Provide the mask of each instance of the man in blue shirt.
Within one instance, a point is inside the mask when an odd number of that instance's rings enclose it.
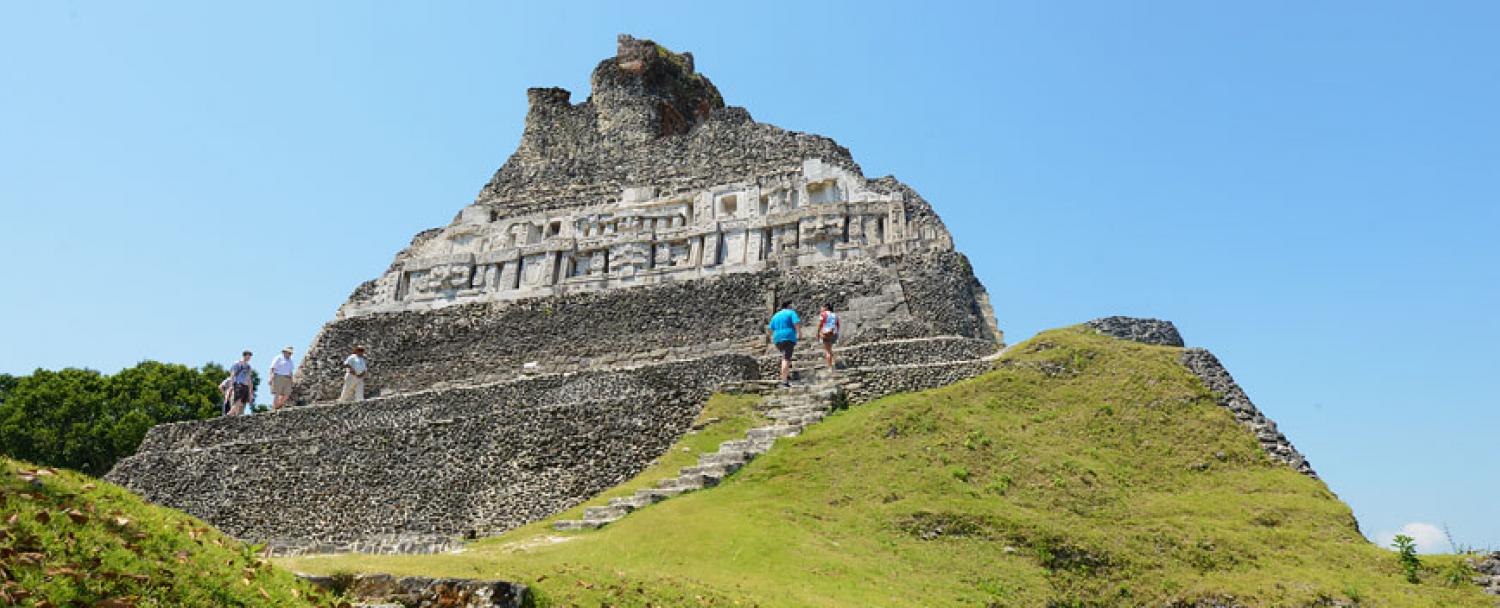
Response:
[[[233,383],[231,405],[228,415],[233,416],[242,415],[253,398],[252,384],[254,379],[250,363],[252,352],[247,350],[242,353],[242,360],[235,363],[230,367],[229,372]]]
[[[780,310],[773,315],[767,327],[771,334],[772,340],[782,355],[782,360],[780,368],[780,378],[782,387],[789,386],[789,374],[795,346],[800,339],[800,319],[793,309],[790,301],[781,302]]]

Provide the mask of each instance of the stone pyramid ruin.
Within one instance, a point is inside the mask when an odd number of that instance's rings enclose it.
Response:
[[[515,153],[448,226],[419,232],[382,275],[359,286],[316,337],[297,373],[296,406],[280,413],[158,426],[108,477],[159,503],[185,510],[240,538],[267,543],[280,553],[333,550],[419,552],[441,550],[456,540],[503,531],[565,510],[637,474],[687,431],[710,393],[726,390],[765,390],[779,365],[763,331],[775,301],[794,301],[811,337],[819,303],[831,303],[844,319],[839,351],[847,369],[828,377],[812,345],[804,345],[795,364],[803,376],[850,402],[944,384],[982,372],[1003,343],[986,292],[931,205],[893,177],[866,179],[848,151],[830,139],[755,122],[744,108],[727,106],[711,80],[695,71],[692,55],[621,35],[617,52],[594,67],[591,96],[576,105],[562,88],[531,88],[524,133]],[[364,403],[337,404],[343,358],[355,344],[367,346],[371,369]]]

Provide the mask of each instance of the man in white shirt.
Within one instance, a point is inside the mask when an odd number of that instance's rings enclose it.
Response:
[[[273,411],[280,411],[291,395],[293,386],[293,375],[295,367],[292,359],[293,347],[287,346],[282,349],[280,355],[273,360],[270,370],[271,374],[270,386],[273,397]]]
[[[352,354],[343,361],[346,369],[342,391],[339,400],[344,402],[364,400],[364,381],[368,366],[366,359],[364,358],[365,350],[364,346],[355,346],[352,350]]]

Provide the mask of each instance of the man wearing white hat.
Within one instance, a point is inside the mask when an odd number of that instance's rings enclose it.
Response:
[[[274,397],[273,404],[273,411],[280,411],[292,393],[293,383],[294,364],[292,359],[293,347],[287,346],[282,349],[280,355],[274,359],[271,365],[271,378],[270,383],[271,391]]]

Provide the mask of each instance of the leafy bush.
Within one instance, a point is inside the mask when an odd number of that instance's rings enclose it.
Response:
[[[1398,551],[1398,560],[1406,580],[1411,583],[1416,584],[1420,582],[1418,577],[1421,566],[1420,561],[1416,554],[1414,539],[1407,535],[1399,534],[1394,537],[1392,547]]]
[[[1461,555],[1442,569],[1441,576],[1442,580],[1450,587],[1464,587],[1473,584],[1473,578],[1476,573],[1463,556]]]
[[[74,469],[93,475],[103,475],[119,458],[133,453],[149,428],[160,423],[209,418],[219,414],[219,383],[228,373],[220,366],[211,363],[195,370],[183,365],[146,361],[109,376],[94,370],[69,368],[57,371],[39,370],[28,376],[0,376],[0,454],[45,465]]]

